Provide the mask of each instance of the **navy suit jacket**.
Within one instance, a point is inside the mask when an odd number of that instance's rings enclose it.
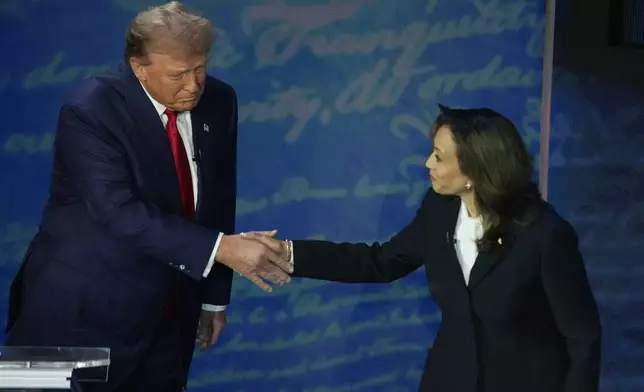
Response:
[[[575,229],[548,204],[536,198],[526,198],[525,202],[516,203],[514,222],[499,238],[497,244],[479,253],[466,286],[454,244],[454,233],[461,204],[460,197],[440,195],[429,189],[412,222],[384,244],[333,243],[313,240],[294,241],[295,271],[292,275],[341,282],[392,282],[424,266],[431,296],[442,312],[441,325],[427,357],[420,392],[598,392],[601,356],[601,325],[596,303],[588,280]]]
[[[203,96],[191,113],[199,181],[195,222],[181,218],[181,199],[173,158],[166,133],[158,114],[129,66],[122,65],[116,69],[85,81],[61,108],[55,137],[53,170],[49,197],[38,233],[32,242],[11,288],[7,331],[23,337],[16,340],[36,344],[111,344],[110,338],[120,344],[140,341],[148,331],[153,331],[169,292],[178,297],[180,312],[194,323],[202,303],[225,305],[229,303],[233,271],[216,262],[208,277],[201,278],[219,233],[234,233],[236,194],[237,97],[232,87],[212,77],[207,77]],[[187,332],[194,338],[196,331],[192,326]]]

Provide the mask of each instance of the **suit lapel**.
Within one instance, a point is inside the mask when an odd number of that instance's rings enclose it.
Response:
[[[511,247],[514,240],[514,234],[508,233],[499,237],[499,241],[488,250],[479,252],[474,265],[471,271],[468,287],[471,291],[478,283],[480,283],[486,275],[492,271],[492,269],[502,262]]]
[[[204,181],[205,178],[209,178],[209,173],[211,154],[206,147],[208,145],[207,141],[210,135],[208,134],[210,130],[206,124],[203,101],[203,98],[191,112],[191,121],[194,152],[196,158],[198,182],[197,197],[196,213],[198,216],[205,191],[207,185]]]
[[[217,160],[225,156],[225,151],[219,150],[229,146],[223,139],[227,125],[221,116],[221,110],[217,110],[216,103],[211,101],[205,92],[198,104],[191,112],[191,120],[194,146],[197,159],[199,183],[197,206],[197,216],[199,214],[203,200],[212,200],[215,196],[211,193],[211,189],[212,184],[217,184],[218,173],[222,165]]]
[[[507,233],[500,238],[500,243],[495,244],[490,250],[480,252],[471,271],[469,281],[466,287],[462,269],[460,265],[453,240],[461,204],[460,198],[454,196],[441,211],[444,215],[445,222],[449,222],[449,225],[445,227],[446,240],[449,244],[449,249],[446,253],[447,265],[451,268],[452,272],[462,284],[464,288],[471,290],[482,281],[485,276],[493,270],[493,268],[499,264],[507,254],[513,244],[515,236],[512,232]]]
[[[446,265],[450,271],[449,273],[454,276],[455,280],[460,283],[463,288],[465,288],[465,283],[462,270],[457,255],[453,240],[461,204],[460,198],[454,196],[452,200],[448,201],[445,207],[439,210],[444,214],[444,222],[448,222],[444,229],[445,235],[445,241],[447,245],[446,258]]]
[[[181,211],[181,198],[174,160],[167,135],[160,117],[131,69],[126,65],[122,65],[122,70],[125,74],[125,81],[123,85],[125,90],[125,99],[131,115],[135,120],[138,126],[133,128],[130,132],[131,139],[142,160],[147,161],[146,166],[154,169],[156,180],[160,184],[159,189],[163,189],[170,205]]]

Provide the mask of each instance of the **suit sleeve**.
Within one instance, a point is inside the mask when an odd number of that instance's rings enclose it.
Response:
[[[424,256],[427,242],[424,237],[428,235],[427,226],[427,220],[436,197],[431,189],[425,196],[422,204],[411,222],[388,241],[382,244],[376,243],[370,245],[362,243],[337,243],[315,240],[303,240],[293,241],[293,252],[294,276],[349,283],[364,283],[368,282],[379,283],[390,282],[403,277],[417,269],[424,264]]]
[[[237,167],[238,110],[238,104],[235,92],[232,89],[232,115],[229,130],[230,142],[229,147],[231,163],[230,169],[226,174],[225,187],[225,191],[230,199],[226,201],[226,212],[228,215],[227,219],[234,224],[236,212]],[[230,302],[233,277],[233,270],[221,263],[215,263],[212,268],[208,276],[203,283],[203,301],[205,304],[218,305],[228,305]]]
[[[553,232],[549,240],[542,262],[542,273],[544,288],[548,298],[559,330],[566,340],[571,363],[566,379],[564,392],[587,392],[598,391],[601,350],[601,326],[597,306],[587,278],[586,270],[578,246],[578,239],[573,227],[566,222],[562,222]]]
[[[123,146],[112,133],[96,121],[82,107],[66,105],[61,108],[54,148],[55,152],[64,163],[70,181],[74,183],[80,196],[84,200],[91,219],[113,238],[135,248],[143,254],[154,258],[182,272],[196,280],[200,281],[219,233],[176,216],[162,212],[154,205],[143,200],[134,183]]]

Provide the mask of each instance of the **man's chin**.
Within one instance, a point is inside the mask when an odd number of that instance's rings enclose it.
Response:
[[[199,100],[194,100],[184,101],[180,101],[173,105],[173,110],[182,112],[183,111],[189,111],[195,108]]]

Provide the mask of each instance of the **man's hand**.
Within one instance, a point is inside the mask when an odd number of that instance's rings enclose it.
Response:
[[[216,343],[226,325],[226,311],[212,311],[202,310],[201,313],[197,334],[197,338],[196,342],[199,346],[201,351],[205,350]]]
[[[271,292],[272,288],[266,281],[281,285],[290,282],[290,274],[293,270],[291,265],[284,255],[259,241],[255,240],[255,235],[251,236],[245,235],[229,235],[222,238],[219,249],[216,256],[216,260],[236,271],[250,280],[265,291]],[[270,232],[262,232],[264,237],[269,239],[277,233],[275,230]]]
[[[255,240],[261,243],[279,255],[290,263],[290,253],[287,242],[282,240],[278,240],[274,238],[277,231],[267,232],[269,231],[253,231],[242,234],[247,237]]]

